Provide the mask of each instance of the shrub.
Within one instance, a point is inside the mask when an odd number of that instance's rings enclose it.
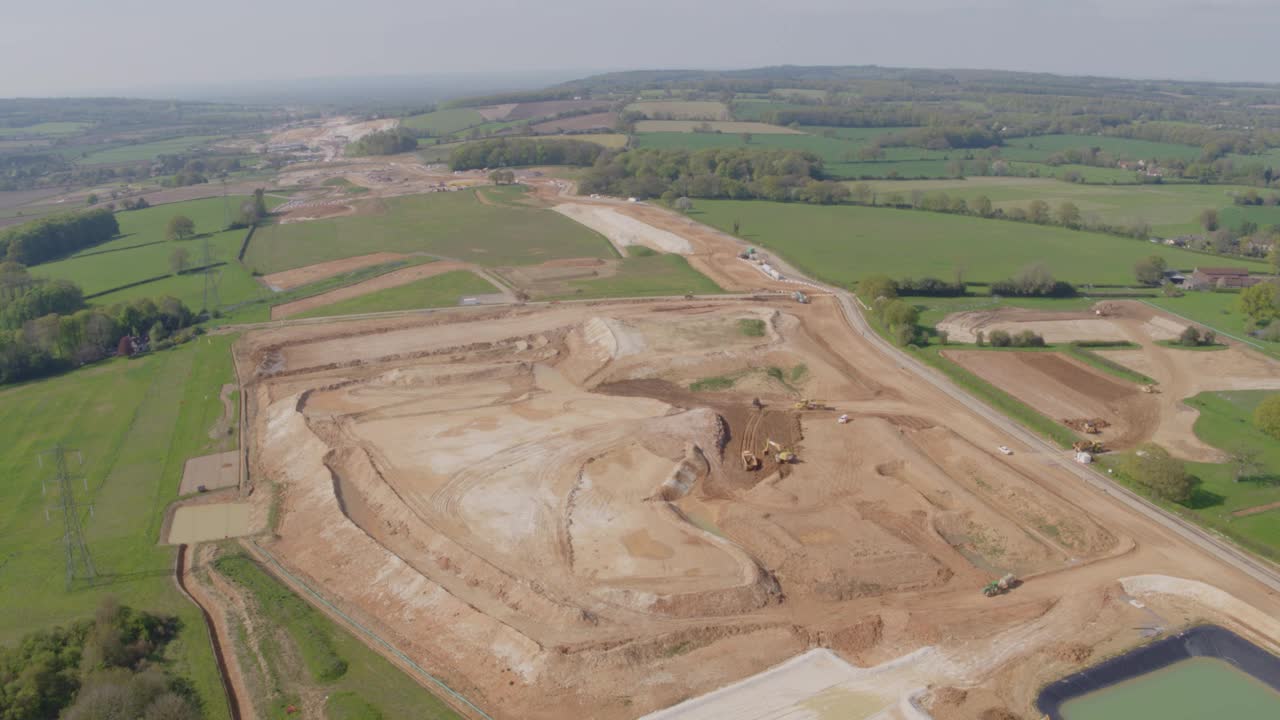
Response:
[[[1185,463],[1172,457],[1164,448],[1152,443],[1146,443],[1136,453],[1125,460],[1123,467],[1125,474],[1133,481],[1147,488],[1155,495],[1164,499],[1183,504],[1190,500],[1198,484],[1198,480],[1187,472]]]
[[[1272,437],[1280,440],[1280,394],[1275,394],[1267,397],[1255,409],[1253,420],[1256,427],[1263,432]]]
[[[989,336],[989,341],[992,347],[1008,347],[1011,345],[1012,339],[1009,333],[1003,330],[993,330]]]

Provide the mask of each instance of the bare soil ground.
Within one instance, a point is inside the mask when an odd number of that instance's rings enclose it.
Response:
[[[1055,421],[1083,418],[1101,418],[1110,423],[1098,436],[1112,450],[1132,447],[1151,438],[1159,420],[1159,401],[1156,396],[1141,392],[1137,385],[1120,380],[1059,353],[973,350],[969,351],[944,351],[945,356],[1016,397]]]
[[[912,596],[926,606],[971,597],[990,576],[1008,571],[1031,576],[1114,554],[1124,541],[1040,486],[1038,462],[996,455],[997,438],[956,418],[949,403],[920,403],[915,389],[868,356],[832,352],[856,343],[829,301],[803,307],[779,301],[623,303],[443,313],[428,319],[289,328],[250,335],[237,357],[251,384],[255,478],[278,477],[285,497],[275,552],[343,601],[376,618],[422,660],[477,696],[500,717],[633,717],[768,667],[816,644],[868,661],[938,638],[928,617],[898,606]],[[760,451],[768,438],[799,451],[800,464],[742,469],[741,450]],[[759,376],[739,390],[699,395],[685,389],[698,378],[737,373]],[[806,373],[793,384],[770,383],[762,368],[803,366]],[[736,321],[747,316],[767,321],[766,338],[743,337]],[[830,410],[796,412],[790,405],[801,394],[822,398]],[[1002,609],[979,606],[990,621],[1000,622]],[[842,411],[855,417],[847,426],[834,422]]]
[[[362,295],[403,285],[444,273],[459,270],[478,270],[472,264],[449,261],[439,261],[432,263],[413,266],[394,271],[351,285],[295,301],[273,306],[271,312],[272,320],[282,319],[306,312],[312,309]]]
[[[252,507],[249,503],[234,502],[230,503],[207,503],[182,505],[175,510],[166,540],[168,544],[192,544],[248,535],[253,530],[252,519]]]
[[[1261,619],[1280,613],[1280,599],[1060,468],[1058,459],[1019,445],[952,399],[906,373],[849,327],[832,298],[817,295],[808,307],[764,295],[747,300],[623,301],[451,310],[424,316],[292,326],[251,332],[235,348],[250,421],[245,435],[256,514],[279,491],[279,536],[268,547],[297,575],[497,718],[630,718],[671,707],[821,647],[837,685],[815,688],[808,672],[776,673],[754,693],[728,688],[702,713],[661,717],[914,717],[918,706],[942,718],[971,718],[994,709],[1029,718],[1038,687],[1097,658],[1139,643],[1152,624],[1168,630],[1203,618],[1224,623],[1262,643],[1280,639]],[[734,257],[740,245],[723,234],[653,206],[579,199],[688,240],[690,263],[725,287],[749,292],[792,289]],[[770,439],[798,451],[799,463],[780,466],[769,456],[758,473],[742,469],[740,453]],[[1129,589],[1118,581],[1143,572],[1203,580],[1212,593],[1160,582]],[[1009,570],[1026,583],[1002,598],[982,598],[981,585]],[[733,377],[733,388],[693,394],[689,384],[710,377]],[[563,202],[563,183],[533,181],[545,202]],[[743,317],[766,321],[765,337],[746,337],[736,330]],[[820,399],[828,410],[795,411],[791,403],[800,396]],[[1133,317],[1123,327],[1140,330],[1150,318]],[[1145,610],[1130,603],[1126,591],[1142,595]],[[1001,444],[1016,445],[1010,458],[994,451]],[[1047,373],[1060,386],[1077,382]]]
[[[198,492],[201,486],[210,491],[237,485],[239,481],[240,469],[240,453],[234,450],[221,453],[191,458],[185,464],[179,495],[187,495]]]
[[[543,117],[569,111],[599,108],[604,109],[608,108],[610,102],[598,100],[559,100],[555,101],[547,101],[520,103],[501,119],[509,121]]]
[[[1102,432],[1109,444],[1121,447],[1148,440],[1164,446],[1177,456],[1196,461],[1221,462],[1221,452],[1201,442],[1192,431],[1198,412],[1182,401],[1201,392],[1213,390],[1280,389],[1280,367],[1273,361],[1231,340],[1228,349],[1213,353],[1193,352],[1160,346],[1157,341],[1176,338],[1186,325],[1143,304],[1129,301],[1109,301],[1096,306],[1106,314],[1100,317],[1091,312],[1048,313],[1013,309],[960,313],[948,317],[939,327],[953,329],[951,337],[963,341],[979,330],[1003,329],[1013,333],[1028,329],[1043,333],[1049,342],[1107,339],[1132,342],[1140,347],[1133,349],[1094,349],[1101,355],[1158,381],[1158,394],[1134,398],[1138,386],[1110,378],[1071,360],[1073,366],[1096,377],[1032,370],[1033,365],[1056,362],[1031,358],[1031,354],[1017,353],[1023,360],[996,357],[1010,353],[950,351],[947,355],[1056,420],[1079,417],[1100,417],[1120,420],[1120,424]],[[1090,408],[1100,411],[1095,414],[1065,414]],[[1098,377],[1112,386],[1099,384]]]
[[[397,253],[379,252],[315,264],[263,276],[262,280],[269,287],[282,291],[291,289],[333,276],[362,268],[404,259],[406,256]]]

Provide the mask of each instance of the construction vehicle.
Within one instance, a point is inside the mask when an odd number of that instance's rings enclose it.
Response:
[[[1154,385],[1149,384],[1145,384],[1140,386],[1141,392],[1148,394],[1156,394],[1159,392]]]
[[[1017,586],[1019,582],[1013,574],[1007,574],[998,580],[994,580],[986,585],[982,591],[985,597],[992,597],[1006,593],[1013,588]]]
[[[796,454],[792,451],[783,447],[775,441],[768,439],[761,453],[767,456],[772,452],[776,462],[780,464],[788,464],[796,461]]]
[[[798,410],[814,410],[819,409],[818,404],[811,400],[807,399],[801,399],[793,404],[793,409]]]
[[[1093,454],[1099,454],[1105,452],[1105,447],[1102,442],[1095,440],[1080,440],[1073,443],[1072,447],[1077,452],[1085,452]]]
[[[1092,421],[1084,421],[1082,428],[1085,433],[1092,434],[1100,434],[1101,431],[1096,423]]]
[[[762,464],[759,458],[750,450],[743,450],[741,454],[745,471],[755,471],[760,469]]]
[[[840,424],[847,424],[850,420],[849,414],[843,414],[838,417],[837,422]]]
[[[796,289],[791,296],[794,301],[800,304],[809,304],[810,301],[808,296],[804,293]]]

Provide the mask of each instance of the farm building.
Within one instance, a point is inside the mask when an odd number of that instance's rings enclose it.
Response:
[[[1251,277],[1247,268],[1207,268],[1197,267],[1186,284],[1188,288],[1200,290],[1222,288],[1237,289],[1249,287],[1262,281],[1263,277]]]

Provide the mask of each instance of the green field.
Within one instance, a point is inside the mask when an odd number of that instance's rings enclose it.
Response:
[[[247,230],[217,232],[226,222],[225,206],[222,197],[155,206],[142,210],[116,213],[122,234],[112,241],[86,249],[69,258],[36,266],[33,270],[34,275],[71,280],[80,285],[87,296],[151,278],[162,279],[91,299],[91,303],[105,305],[133,298],[173,295],[197,310],[201,307],[204,279],[200,274],[170,275],[169,257],[178,246],[187,249],[193,266],[199,264],[203,256],[203,238],[169,242],[164,238],[166,225],[173,216],[181,214],[193,219],[198,233],[211,232],[208,240],[214,261],[226,263],[221,269],[219,296],[224,305],[245,301],[258,295],[258,284],[234,261]],[[246,197],[232,197],[227,200],[233,212]],[[277,200],[269,198],[269,205],[277,204]]]
[[[1280,442],[1256,429],[1252,422],[1253,410],[1262,399],[1273,393],[1266,391],[1218,391],[1202,393],[1186,400],[1187,404],[1200,412],[1193,429],[1200,440],[1229,454],[1243,451],[1256,453],[1257,466],[1251,469],[1237,482],[1235,464],[1187,463],[1188,470],[1202,482],[1187,507],[1159,500],[1161,505],[1226,535],[1256,552],[1275,560],[1280,560],[1280,507],[1255,514],[1238,516],[1234,512],[1280,502]],[[1133,489],[1147,494],[1144,489],[1125,481]],[[1108,464],[1116,465],[1118,459],[1108,459]],[[1117,470],[1116,477],[1124,480]]]
[[[1086,149],[1096,147],[1118,159],[1143,160],[1175,158],[1190,162],[1199,157],[1202,149],[1196,146],[1105,136],[1056,134],[1008,139],[999,154],[1005,159],[1035,162],[1044,162],[1052,153],[1073,149]]]
[[[274,689],[285,690],[271,702],[269,717],[287,717],[284,707],[297,699],[288,693],[289,686],[298,684],[323,687],[328,697],[326,716],[330,719],[374,720],[378,718],[421,718],[425,720],[454,720],[460,717],[440,700],[391,663],[301,599],[264,570],[249,556],[236,549],[216,561],[217,570],[245,589],[272,626],[280,628],[303,662],[298,668],[294,653],[281,648],[279,637],[259,636],[260,646],[269,657],[268,670],[274,677],[255,678]]]
[[[638,112],[649,118],[657,116],[664,116],[670,119],[717,120],[724,120],[729,118],[729,110],[723,103],[714,101],[656,100],[648,100],[627,105],[624,112]]]
[[[321,262],[381,251],[434,254],[489,266],[529,265],[559,258],[580,257],[615,257],[612,248],[602,236],[550,210],[506,205],[486,205],[477,200],[474,190],[400,197],[386,200],[380,213],[262,227],[252,240],[244,263],[265,274]]]
[[[1208,256],[1138,241],[1048,226],[908,210],[851,206],[813,206],[755,201],[698,200],[690,214],[698,220],[728,231],[737,220],[742,238],[779,252],[805,273],[842,286],[868,275],[882,273],[895,277],[928,275],[950,280],[959,270],[967,281],[993,281],[1008,278],[1029,263],[1045,262],[1059,280],[1081,283],[1126,285],[1133,282],[1132,267],[1136,260],[1154,254],[1165,257],[1173,268],[1191,268],[1210,260],[1212,264],[1265,268],[1262,264]]]
[[[1247,335],[1245,329],[1246,318],[1238,309],[1239,294],[1235,293],[1197,292],[1187,292],[1181,297],[1153,297],[1148,302],[1158,307],[1215,330],[1218,334],[1249,342],[1252,347],[1280,359],[1280,343],[1270,342]]]
[[[0,136],[9,136],[13,135],[26,136],[57,136],[78,134],[91,127],[91,123],[81,122],[46,122],[22,127],[0,127]]]
[[[1234,210],[1232,194],[1247,189],[1240,186],[1182,184],[1102,186],[1062,182],[1054,179],[1013,177],[973,177],[966,179],[888,182],[880,181],[869,183],[881,203],[895,192],[908,202],[914,193],[944,192],[951,197],[958,197],[970,202],[979,196],[987,196],[995,206],[1006,210],[1016,207],[1025,209],[1032,200],[1043,200],[1055,209],[1063,202],[1073,202],[1087,220],[1093,214],[1104,223],[1120,224],[1140,220],[1151,224],[1153,232],[1160,237],[1201,231],[1196,215],[1204,208],[1221,208],[1223,221],[1227,224],[1230,210]],[[1275,208],[1255,208],[1264,211]]]
[[[430,113],[411,116],[402,120],[401,124],[408,128],[428,131],[436,136],[445,136],[471,127],[480,125],[485,122],[480,113],[470,108],[441,109]]]
[[[193,135],[152,142],[111,147],[91,153],[80,160],[85,165],[110,164],[148,161],[161,154],[178,154],[186,152],[193,148],[222,138],[222,136],[203,135],[198,137]]]
[[[212,441],[207,434],[223,412],[218,392],[222,384],[233,381],[229,349],[234,337],[203,337],[173,350],[129,360],[111,360],[55,378],[28,383],[0,391],[0,427],[5,427],[5,442],[0,445],[0,462],[8,469],[6,482],[0,485],[0,608],[0,643],[12,644],[27,632],[91,616],[101,596],[110,592],[132,607],[180,617],[183,631],[167,651],[173,670],[190,678],[205,704],[206,719],[228,717],[204,624],[198,610],[177,591],[172,578],[173,549],[157,545],[164,507],[176,497],[186,458],[236,447],[234,434]],[[41,470],[35,455],[59,443],[83,452],[84,466],[72,459],[73,470],[83,474],[89,490],[77,485],[77,500],[93,504],[93,514],[83,514],[86,540],[100,577],[97,586],[67,591],[64,587],[64,557],[61,544],[62,526],[56,515],[46,522],[45,511],[53,499],[41,493],[41,478],[50,470],[47,458]]]
[[[1238,228],[1244,221],[1253,222],[1261,229],[1266,229],[1270,227],[1280,227],[1280,206],[1239,206],[1231,205],[1221,210],[1219,216],[1221,226],[1229,228]]]
[[[499,292],[493,285],[466,269],[441,274],[397,287],[386,289],[334,303],[297,315],[298,318],[318,317],[440,307],[456,305],[461,297]]]
[[[574,292],[554,299],[666,296],[690,294],[714,294],[724,292],[721,288],[708,278],[692,268],[684,257],[674,254],[654,254],[624,258],[615,275],[605,278],[571,281],[569,285],[575,288]]]

